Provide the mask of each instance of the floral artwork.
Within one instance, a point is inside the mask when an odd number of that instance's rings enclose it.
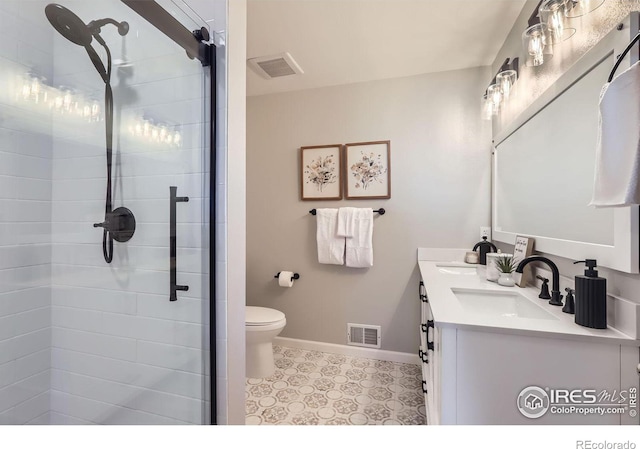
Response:
[[[345,145],[345,155],[347,171],[346,178],[346,199],[355,199],[390,198],[390,141],[354,143]]]
[[[338,200],[342,199],[342,179],[341,156],[341,145],[329,145],[306,147],[300,147],[300,178],[301,200],[329,200],[333,199]]]
[[[367,190],[370,185],[374,183],[383,183],[383,175],[388,171],[384,168],[381,154],[367,153],[361,152],[361,160],[350,166],[351,174],[356,180],[355,188],[357,189],[361,188]]]
[[[306,182],[314,185],[320,193],[322,192],[325,186],[337,182],[338,178],[336,171],[336,164],[333,160],[333,156],[320,156],[317,160],[313,160],[310,164],[306,166],[304,173],[306,177]]]

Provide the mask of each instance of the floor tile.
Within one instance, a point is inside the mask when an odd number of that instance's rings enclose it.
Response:
[[[426,425],[424,398],[422,390],[420,365],[416,365],[347,356],[278,346],[274,346],[275,373],[267,379],[246,379],[246,425],[274,425],[279,424],[302,425]]]

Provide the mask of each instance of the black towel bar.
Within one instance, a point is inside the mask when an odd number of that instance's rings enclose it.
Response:
[[[377,213],[381,215],[384,215],[386,212],[384,208],[379,208],[381,209],[373,210],[374,213]],[[317,214],[317,210],[315,208],[311,210],[308,212],[312,215],[316,215]]]

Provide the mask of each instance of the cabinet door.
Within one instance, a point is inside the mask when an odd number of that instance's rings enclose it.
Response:
[[[545,389],[594,389],[599,392],[603,390],[621,392],[620,345],[503,334],[457,330],[456,382],[457,424],[620,424],[620,415],[613,414],[603,415],[555,414],[550,411],[538,418],[528,418],[522,415],[517,407],[518,396],[526,387],[535,386]]]
[[[430,426],[438,422],[436,400],[436,388],[434,382],[434,367],[433,318],[426,291],[423,282],[420,282],[420,287],[419,292],[421,308],[420,343],[420,347],[419,354],[422,361],[423,387],[425,394],[425,403],[427,422]]]
[[[441,384],[440,380],[441,372],[441,341],[439,329],[434,326],[429,326],[428,346],[430,379],[430,390],[432,413],[431,412],[432,420],[432,424],[436,425],[440,424],[440,414],[441,408],[440,404],[441,396]],[[432,324],[433,320],[429,323]]]

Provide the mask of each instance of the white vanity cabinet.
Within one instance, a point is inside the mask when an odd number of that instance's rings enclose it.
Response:
[[[624,345],[614,341],[562,338],[556,335],[537,334],[482,326],[457,325],[450,323],[439,323],[437,314],[433,316],[430,302],[439,300],[429,297],[429,285],[421,282],[420,299],[422,322],[420,328],[422,365],[428,424],[638,424],[638,418],[625,414],[581,415],[576,413],[560,414],[549,412],[538,418],[526,418],[517,407],[518,396],[525,387],[536,386],[549,391],[586,389],[614,393],[639,387],[637,368],[640,356],[637,345]]]

